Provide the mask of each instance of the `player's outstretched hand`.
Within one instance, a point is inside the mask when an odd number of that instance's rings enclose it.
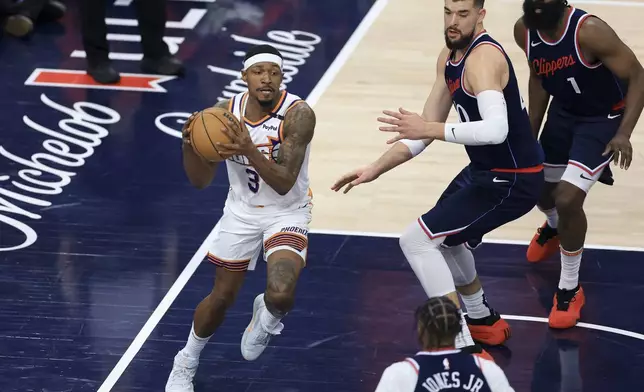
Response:
[[[621,134],[617,134],[608,144],[603,154],[605,156],[611,153],[614,153],[613,157],[613,161],[615,165],[620,164],[620,168],[627,170],[631,164],[632,158],[632,147],[629,138],[626,136]]]
[[[387,132],[398,132],[399,134],[393,138],[387,141],[387,144],[391,144],[403,139],[417,140],[427,138],[426,129],[426,123],[422,117],[416,113],[410,112],[402,108],[399,108],[399,112],[384,110],[383,113],[390,117],[378,117],[377,120],[382,123],[393,125],[394,126],[383,126],[379,128],[380,131]]]
[[[199,113],[197,112],[193,112],[190,116],[185,122],[182,128],[182,142],[185,144],[190,145],[190,134],[192,123],[197,115]]]
[[[370,165],[352,171],[344,175],[339,179],[335,182],[331,189],[336,192],[343,188],[346,184],[346,187],[343,193],[345,194],[349,192],[352,188],[360,184],[370,182],[378,178],[380,174],[378,172],[375,168]]]

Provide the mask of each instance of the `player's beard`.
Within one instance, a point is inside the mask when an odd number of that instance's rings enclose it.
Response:
[[[461,50],[466,48],[470,45],[473,40],[474,36],[474,30],[469,34],[466,35],[460,32],[462,38],[452,41],[448,38],[448,29],[446,29],[444,33],[445,37],[446,46],[451,50]]]
[[[558,26],[565,12],[567,6],[565,1],[557,0],[550,2],[546,2],[543,0],[524,0],[523,5],[523,20],[526,27],[530,29],[549,31],[555,30]],[[541,11],[537,13],[537,8]]]
[[[279,99],[280,97],[279,93],[277,93],[273,91],[270,98],[266,99],[263,98],[261,93],[258,92],[258,94],[256,98],[258,102],[263,109],[269,110],[273,108]]]
[[[258,100],[259,103],[262,108],[267,109],[272,109],[274,106],[274,99],[270,99],[272,100]]]

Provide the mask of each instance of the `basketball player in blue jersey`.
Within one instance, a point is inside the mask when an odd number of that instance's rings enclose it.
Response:
[[[382,131],[400,133],[388,143],[396,143],[374,163],[344,175],[331,188],[337,191],[346,186],[345,193],[357,185],[375,180],[378,176],[411,159],[436,140],[464,145],[471,162],[449,185],[434,207],[407,228],[400,238],[400,246],[429,298],[448,295],[458,305],[457,286],[468,312],[461,335],[457,339],[457,349],[466,346],[475,351],[481,350],[471,339],[493,345],[502,344],[510,335],[510,328],[500,315],[488,306],[476,272],[474,258],[466,242],[480,242],[485,234],[522,216],[535,207],[543,186],[543,153],[532,134],[527,112],[520,94],[512,63],[502,48],[484,29],[483,22],[486,13],[483,0],[445,0],[444,10],[446,46],[438,56],[437,79],[425,104],[422,116],[401,109],[397,112],[385,111],[388,116],[377,120],[393,126],[381,127]],[[444,123],[453,105],[460,118],[460,123]]]
[[[455,348],[455,339],[462,328],[458,307],[446,297],[433,297],[417,308],[415,316],[419,342],[423,349],[414,356],[393,364],[385,369],[375,392],[436,392],[449,390],[455,392],[463,391],[474,392],[514,392],[501,368],[493,362],[462,351]]]
[[[561,250],[561,275],[549,317],[549,325],[554,328],[570,328],[577,324],[585,301],[584,291],[579,284],[579,271],[587,228],[587,222],[583,206],[588,191],[609,167],[610,160],[627,170],[631,162],[632,148],[629,140],[644,105],[644,70],[633,53],[604,21],[579,9],[569,6],[565,0],[524,0],[524,15],[515,24],[514,33],[516,42],[526,53],[530,67],[529,94],[529,113],[534,135],[538,135],[550,97],[552,97],[546,123],[539,139],[545,154],[545,175],[546,185],[537,207],[546,214],[547,220],[532,239],[527,254],[528,262],[538,262]]]

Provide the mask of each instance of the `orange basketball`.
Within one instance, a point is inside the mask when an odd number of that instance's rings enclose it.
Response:
[[[222,127],[234,132],[240,128],[239,122],[233,114],[226,109],[215,107],[211,107],[200,112],[193,121],[191,125],[190,140],[192,146],[195,153],[204,159],[211,162],[219,162],[229,158],[229,155],[219,153],[216,143],[232,143],[231,139],[222,132]],[[231,121],[237,129],[231,129],[230,122]]]

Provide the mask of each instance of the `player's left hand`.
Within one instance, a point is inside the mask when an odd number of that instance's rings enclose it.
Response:
[[[427,134],[427,124],[423,118],[419,115],[399,107],[399,113],[394,111],[384,110],[383,113],[389,117],[377,117],[378,122],[389,124],[395,126],[383,126],[379,128],[380,131],[387,132],[398,132],[399,134],[393,138],[387,141],[387,144],[391,144],[403,139],[417,140],[432,137]]]
[[[613,157],[613,161],[616,166],[619,162],[620,168],[627,170],[631,164],[632,158],[632,147],[628,136],[618,133],[608,144],[603,154],[603,156],[609,155],[611,152],[614,153]]]
[[[190,138],[190,133],[192,129],[192,124],[199,112],[193,112],[186,121],[183,126],[181,131],[182,135],[182,140],[183,144],[190,145],[191,145]]]
[[[230,122],[230,127],[228,128],[222,128],[222,132],[228,136],[231,139],[232,143],[216,143],[219,151],[225,155],[247,155],[257,149],[257,148],[253,142],[249,132],[243,120],[238,125]],[[229,130],[229,128],[234,129],[234,131]]]

